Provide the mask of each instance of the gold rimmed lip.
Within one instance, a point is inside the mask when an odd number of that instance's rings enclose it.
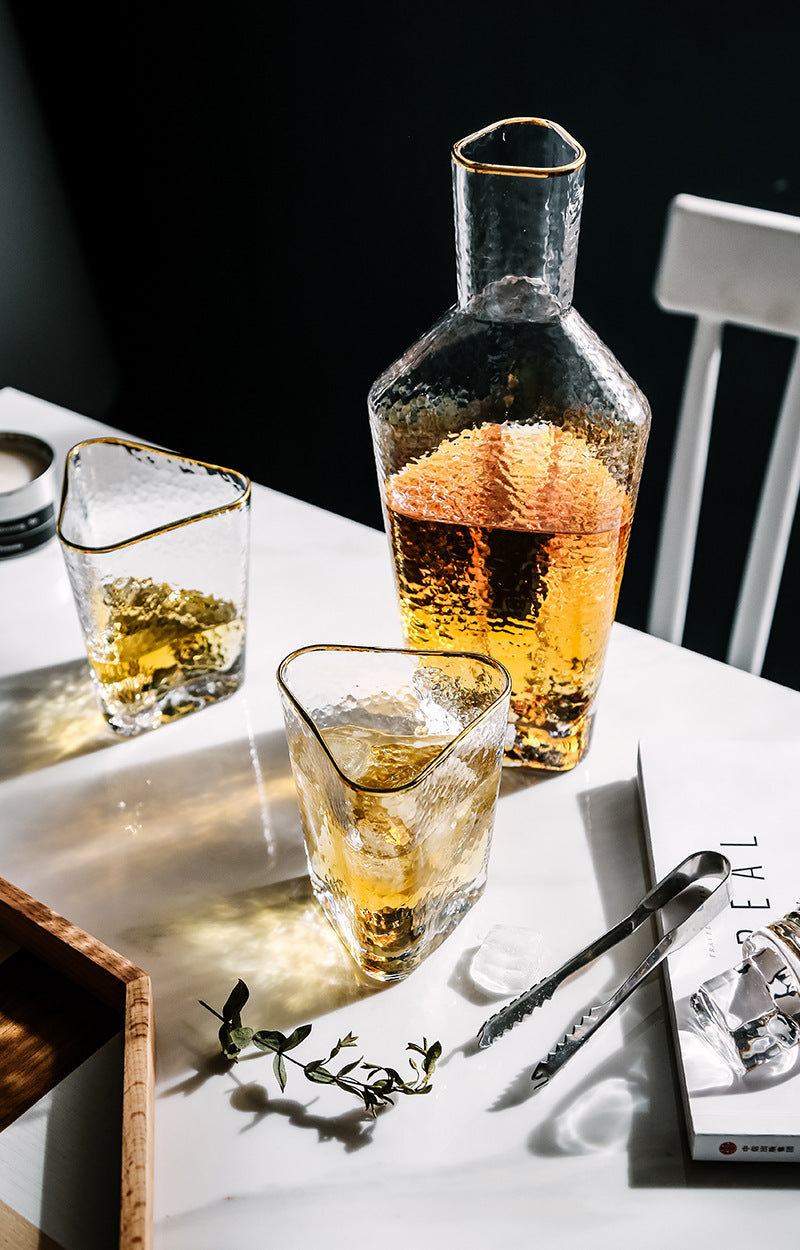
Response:
[[[280,663],[277,670],[278,685],[314,736],[339,776],[346,786],[361,793],[379,795],[401,793],[415,788],[419,782],[451,754],[459,742],[494,711],[497,706],[511,691],[511,678],[505,666],[487,655],[464,651],[423,650],[372,646],[322,643],[303,646],[288,654]],[[284,672],[291,662],[301,656],[313,652],[341,652],[376,655],[401,655],[437,659],[462,659],[473,660],[493,669],[504,679],[503,687],[490,704],[450,741],[415,777],[399,786],[378,788],[362,785],[348,776],[340,767],[328,747],[312,718],[284,680]]]
[[[249,503],[252,488],[250,478],[238,470],[184,456],[168,450],[116,437],[100,437],[81,441],[74,445],[66,455],[58,520],[56,529],[59,540],[69,549],[89,554],[100,554],[116,551],[162,534],[178,529],[193,522],[240,509]],[[239,480],[242,485],[242,495],[228,503],[184,517],[175,521],[131,536],[121,541],[99,546],[86,545],[73,541],[64,535],[62,527],[67,496],[67,488],[70,466],[75,455],[85,448],[94,445],[113,445],[174,460],[182,460],[202,468],[221,473]]]
[[[575,172],[585,164],[586,153],[582,145],[559,124],[544,118],[532,117],[514,117],[495,122],[457,141],[453,147],[453,159],[466,169],[471,171],[516,176],[525,176],[538,178],[562,176]],[[573,160],[559,166],[540,166],[510,165],[472,160],[464,154],[463,147],[504,127],[530,125],[542,126],[555,132],[575,153]]]

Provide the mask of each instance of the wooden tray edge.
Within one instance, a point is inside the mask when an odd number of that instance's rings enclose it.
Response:
[[[118,1011],[124,1020],[124,1049],[119,1250],[153,1250],[153,1184],[155,1057],[152,989],[149,977],[137,966],[9,882],[0,877],[0,931],[18,945],[26,949]]]

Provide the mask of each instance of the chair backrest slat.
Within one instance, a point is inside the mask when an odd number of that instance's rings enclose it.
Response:
[[[697,322],[684,391],[671,467],[655,571],[648,627],[649,632],[675,643],[680,643],[683,636],[705,476],[721,353],[721,323],[700,318]]]
[[[796,348],[794,360],[787,384],[752,534],[727,655],[728,663],[758,674],[762,670],[777,600],[800,487],[800,354]]]
[[[720,364],[724,323],[800,338],[800,218],[679,194],[670,205],[655,292],[657,302],[666,310],[696,316],[697,324],[686,377],[668,483],[648,621],[649,632],[679,644],[683,638]],[[775,433],[739,596],[727,658],[734,666],[761,673],[800,487],[800,353],[796,352]]]

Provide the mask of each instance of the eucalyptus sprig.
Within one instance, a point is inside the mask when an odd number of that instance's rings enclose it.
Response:
[[[219,1037],[223,1055],[230,1060],[237,1061],[241,1053],[251,1045],[261,1052],[273,1054],[273,1071],[281,1090],[285,1090],[287,1079],[287,1061],[302,1069],[306,1079],[315,1084],[333,1085],[361,1099],[367,1112],[374,1116],[383,1107],[393,1104],[395,1094],[413,1095],[430,1093],[431,1078],[442,1051],[441,1042],[408,1043],[406,1049],[413,1053],[408,1061],[414,1075],[405,1081],[394,1068],[365,1062],[362,1057],[346,1063],[334,1072],[329,1065],[343,1049],[356,1047],[358,1038],[350,1033],[336,1042],[326,1057],[304,1062],[291,1053],[308,1037],[312,1030],[310,1023],[298,1026],[288,1036],[279,1031],[267,1029],[256,1030],[242,1024],[241,1013],[249,997],[248,986],[240,979],[230,994],[221,1013],[200,1000],[200,1005],[220,1019]],[[358,1078],[359,1069],[367,1079]]]

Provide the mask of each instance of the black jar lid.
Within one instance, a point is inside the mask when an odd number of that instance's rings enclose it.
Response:
[[[23,555],[41,546],[52,538],[56,530],[54,505],[55,485],[54,451],[45,441],[30,435],[12,431],[0,431],[0,560]]]

